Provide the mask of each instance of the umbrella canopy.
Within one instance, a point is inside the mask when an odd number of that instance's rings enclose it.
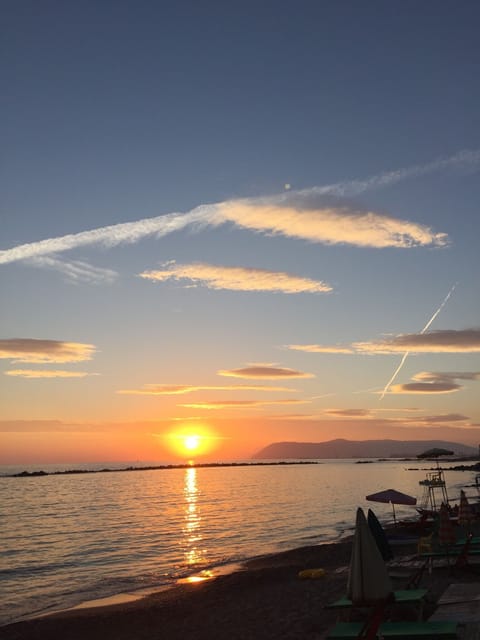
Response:
[[[440,545],[445,546],[449,546],[454,544],[456,540],[456,536],[454,526],[450,518],[448,509],[446,505],[442,502],[439,513],[439,519],[438,540]]]
[[[394,504],[407,505],[415,505],[417,501],[416,498],[395,490],[393,489],[388,489],[373,494],[367,495],[366,500],[384,503],[389,503],[392,505],[394,522],[396,522],[395,508]]]
[[[356,517],[356,524],[349,570],[347,589],[348,598],[356,605],[361,606],[377,605],[386,601],[392,597],[392,584],[388,575],[387,569],[376,543],[367,523],[363,510],[358,507]]]
[[[458,523],[462,526],[466,525],[468,526],[473,519],[473,512],[465,493],[462,489],[461,491],[459,508],[458,515]]]
[[[447,456],[454,455],[453,451],[441,448],[432,448],[422,453],[417,455],[417,458],[437,458],[441,456]]]

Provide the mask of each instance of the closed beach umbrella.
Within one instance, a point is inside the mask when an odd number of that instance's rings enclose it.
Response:
[[[385,562],[386,561],[390,560],[394,557],[388,540],[384,530],[381,524],[378,520],[373,510],[369,509],[367,516],[367,522],[371,532],[377,544],[377,546]]]
[[[454,544],[456,540],[456,536],[455,532],[454,525],[450,519],[449,512],[447,506],[442,502],[439,513],[439,523],[438,536],[439,544],[443,546],[449,546]]]
[[[362,509],[358,507],[356,517],[356,524],[349,570],[347,589],[348,598],[357,606],[369,606],[382,604],[392,597],[392,584],[388,575],[387,569],[368,524]]]
[[[460,498],[460,502],[458,514],[458,523],[462,526],[468,526],[473,519],[473,512],[465,493],[462,489],[461,491]]]
[[[389,489],[372,494],[366,496],[366,500],[382,503],[390,503],[392,506],[394,522],[396,523],[395,504],[406,505],[416,505],[417,501],[416,498],[395,490],[393,489]]]

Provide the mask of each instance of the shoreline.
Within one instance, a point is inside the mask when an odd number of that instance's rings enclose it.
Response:
[[[196,584],[202,582],[214,580],[222,576],[246,570],[243,562],[232,562],[226,564],[202,570],[184,577],[178,578],[176,581],[169,584],[153,586],[117,593],[107,596],[100,597],[82,601],[72,606],[59,607],[52,610],[26,616],[25,618],[12,622],[0,626],[0,630],[7,626],[19,623],[84,609],[94,609],[126,604],[133,602],[138,601],[174,588],[179,585],[188,584]]]
[[[191,637],[199,640],[215,638],[287,638],[291,637],[318,638],[318,633],[330,627],[335,622],[336,614],[322,608],[345,591],[351,548],[351,537],[340,541],[299,548],[252,558],[236,566],[236,570],[206,580],[194,581],[185,580],[163,589],[156,589],[137,598],[115,602],[102,603],[103,598],[92,607],[92,602],[71,608],[34,617],[0,627],[0,637],[4,640],[74,640],[127,640],[157,637],[182,640]],[[301,570],[323,567],[326,576],[319,579],[301,580],[298,575]],[[294,635],[285,634],[287,629],[297,629]]]

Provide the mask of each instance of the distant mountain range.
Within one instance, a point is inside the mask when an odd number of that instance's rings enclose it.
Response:
[[[396,458],[415,457],[427,450],[434,448],[440,448],[450,450],[459,456],[478,456],[478,449],[464,444],[437,440],[413,441],[378,440],[353,441],[342,439],[336,439],[329,441],[316,443],[296,442],[281,442],[273,443],[262,449],[252,457],[256,459],[311,459],[334,458]]]

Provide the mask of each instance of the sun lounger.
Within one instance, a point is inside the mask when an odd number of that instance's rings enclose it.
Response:
[[[421,620],[423,613],[423,606],[428,590],[426,589],[407,589],[405,590],[400,590],[394,591],[394,600],[391,604],[412,604],[418,606],[418,619]],[[348,610],[354,607],[353,606],[352,601],[345,596],[338,600],[325,606],[328,609]]]
[[[413,589],[413,590],[417,589],[429,564],[429,559],[418,560],[418,555],[417,560],[413,561],[408,559],[401,561],[395,561],[388,564],[388,573],[391,579],[396,580],[401,580],[402,582],[403,589],[408,590]]]
[[[427,621],[423,622],[385,622],[381,624],[377,632],[377,636],[385,638],[401,638],[404,640],[432,640],[439,639],[448,640],[457,638],[457,622],[432,622]],[[344,639],[357,638],[364,625],[361,623],[352,622],[354,623],[339,622],[326,636],[328,640],[339,640]]]
[[[468,539],[463,548],[455,547],[440,551],[434,551],[421,554],[419,555],[429,563],[429,571],[431,574],[433,567],[433,560],[438,559],[447,560],[447,563],[450,564],[450,559],[454,561],[452,564],[452,568],[465,567],[470,567],[469,559],[480,555],[480,548],[471,549]]]
[[[446,559],[449,563],[450,558],[455,559],[453,567],[461,567],[469,565],[469,558],[475,556],[480,556],[480,548],[471,548],[473,536],[471,535],[465,539],[463,546],[456,545],[439,550],[426,552],[419,555],[429,562],[429,572],[431,573],[434,559]]]
[[[480,543],[480,536],[472,536],[468,538],[466,538],[466,537],[458,539],[455,544],[457,546],[464,546],[469,540],[471,545],[479,545]]]
[[[426,559],[435,558],[445,558],[449,557],[456,558],[463,554],[463,550],[457,547],[453,547],[448,550],[440,550],[428,552],[420,554],[421,557]],[[472,556],[476,556],[480,555],[480,549],[470,549],[465,555]]]

